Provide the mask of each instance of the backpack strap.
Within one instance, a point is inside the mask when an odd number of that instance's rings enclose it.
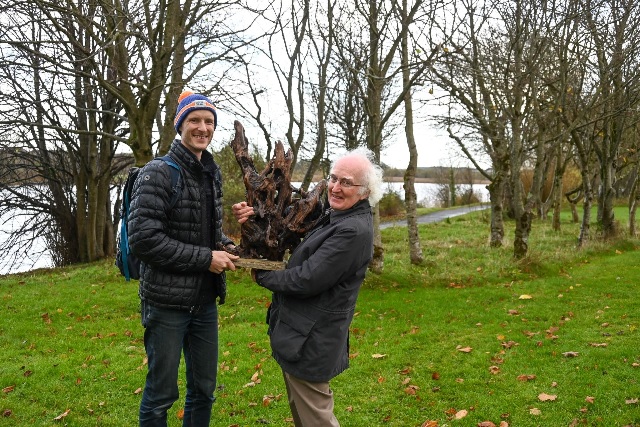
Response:
[[[170,166],[171,176],[171,183],[172,195],[170,205],[173,208],[176,203],[181,191],[181,184],[180,177],[181,177],[180,170],[180,166],[168,155],[157,158],[163,160],[166,164]]]

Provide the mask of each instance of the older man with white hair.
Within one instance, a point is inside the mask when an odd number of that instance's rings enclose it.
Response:
[[[273,292],[267,318],[273,357],[282,368],[290,406],[296,427],[340,426],[333,412],[334,400],[329,381],[349,367],[349,327],[354,315],[357,297],[373,254],[373,224],[371,207],[378,203],[382,195],[382,169],[374,163],[372,153],[364,148],[348,152],[333,162],[328,181],[328,198],[331,209],[305,237],[289,258],[286,269],[273,271],[256,270],[252,273],[257,284]],[[244,222],[254,211],[243,202],[233,206],[234,213],[239,222]]]

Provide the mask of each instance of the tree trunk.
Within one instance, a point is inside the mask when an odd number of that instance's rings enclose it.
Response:
[[[609,239],[615,237],[617,233],[615,220],[614,205],[614,201],[615,195],[614,186],[616,178],[615,175],[614,161],[612,157],[606,156],[601,165],[600,170],[601,183],[600,190],[600,196],[598,200],[598,220],[601,225],[604,239]]]
[[[423,255],[420,242],[417,220],[417,195],[415,189],[415,174],[418,162],[418,155],[414,133],[413,110],[411,91],[407,90],[404,98],[405,116],[405,133],[410,155],[409,164],[404,175],[404,180],[405,202],[407,215],[407,229],[408,233],[410,262],[415,265],[421,264],[423,260]],[[401,43],[403,86],[408,88],[410,85],[409,52],[408,47],[408,29],[403,30]],[[406,19],[407,5],[407,0],[403,0],[401,12],[403,19]]]
[[[584,247],[589,239],[590,233],[591,210],[593,201],[593,192],[590,179],[587,168],[583,168],[582,172],[584,200],[583,201],[583,213],[579,236],[578,239],[578,247]]]
[[[487,187],[490,196],[491,214],[490,237],[490,247],[502,247],[504,238],[503,202],[505,183],[501,177],[496,177]]]
[[[381,115],[382,94],[386,80],[381,69],[379,61],[379,34],[376,26],[378,22],[378,9],[376,0],[369,0],[369,31],[370,53],[367,86],[366,108],[368,117],[367,130],[367,137],[368,147],[374,154],[377,162],[380,162],[382,142]],[[383,272],[384,264],[384,248],[382,242],[380,228],[380,218],[379,205],[376,205],[373,209],[374,243],[374,252],[369,267],[372,272],[379,274]]]
[[[632,173],[632,181],[630,187],[628,198],[629,210],[629,218],[628,222],[629,234],[630,237],[635,237],[637,233],[636,228],[636,213],[638,205],[639,196],[638,191],[638,166],[636,166]]]

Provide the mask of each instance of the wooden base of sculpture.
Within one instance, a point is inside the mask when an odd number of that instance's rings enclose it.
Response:
[[[241,258],[234,261],[234,266],[242,268],[247,268],[265,270],[284,270],[286,267],[286,262],[282,261],[272,261],[261,259],[245,258]]]

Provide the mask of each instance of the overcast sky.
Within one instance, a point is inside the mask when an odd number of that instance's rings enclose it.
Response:
[[[443,166],[468,166],[457,151],[455,145],[449,137],[425,123],[416,126],[415,135],[418,152],[418,167]],[[384,164],[393,167],[403,169],[408,166],[409,158],[409,151],[407,146],[403,127],[398,127],[396,142],[390,142],[388,147],[381,154],[381,159]],[[219,149],[234,136],[233,122],[235,118],[222,109],[218,111],[220,126],[216,131],[212,145],[215,150]],[[260,130],[240,120],[245,128],[250,144],[257,143],[261,149],[267,150]],[[282,135],[281,139],[287,150],[286,141]]]

